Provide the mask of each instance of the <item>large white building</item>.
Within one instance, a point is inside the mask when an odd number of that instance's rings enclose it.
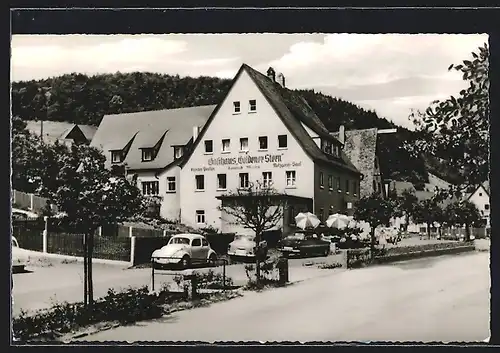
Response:
[[[294,222],[293,215],[302,210],[308,210],[317,214],[323,221],[331,213],[340,212],[352,214],[355,201],[359,198],[361,174],[346,156],[343,143],[332,135],[303,98],[285,87],[284,75],[276,74],[271,67],[265,76],[243,63],[236,75],[226,97],[216,106],[209,106],[105,116],[94,138],[92,145],[102,148],[108,159],[108,164],[125,164],[129,174],[135,174],[144,194],[162,197],[161,216],[198,228],[210,226],[223,231],[245,231],[225,219],[218,208],[221,204],[219,197],[232,190],[247,187],[250,182],[257,180],[272,184],[279,192],[287,195],[288,204],[281,227],[283,231]]]

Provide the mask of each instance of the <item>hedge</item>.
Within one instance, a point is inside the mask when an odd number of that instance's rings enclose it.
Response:
[[[390,262],[430,256],[435,256],[458,253],[475,250],[475,245],[468,243],[446,243],[426,244],[411,246],[394,247],[382,249],[376,249],[374,260],[374,263],[385,263]],[[347,259],[347,268],[356,268],[371,264],[370,249],[348,249],[346,253]]]
[[[456,244],[451,243],[451,246],[430,248],[423,248],[411,249],[411,247],[407,247],[408,252],[402,252],[386,253],[381,256],[376,256],[374,260],[377,263],[385,263],[389,262],[407,260],[417,258],[436,256],[444,255],[449,254],[455,254],[470,251],[474,251],[476,247],[472,244]]]
[[[14,336],[21,341],[25,341],[46,334],[53,334],[54,332],[65,333],[75,329],[99,322],[119,321],[121,323],[128,323],[140,320],[156,318],[163,316],[163,310],[161,296],[149,293],[147,286],[137,289],[131,288],[119,293],[110,289],[105,297],[95,302],[92,314],[84,307],[83,303],[69,303],[55,304],[50,310],[39,312],[33,315],[28,315],[24,311],[20,316],[13,319],[13,326]]]

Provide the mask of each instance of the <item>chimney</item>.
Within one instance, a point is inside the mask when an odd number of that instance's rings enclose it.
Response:
[[[276,77],[277,77],[277,81],[281,86],[281,87],[285,88],[285,78],[283,74],[282,73],[278,73]]]
[[[339,136],[338,140],[342,143],[343,146],[345,143],[345,129],[344,125],[340,125],[339,130]]]
[[[197,138],[199,133],[200,129],[198,126],[194,126],[193,129],[193,142],[196,141]]]
[[[269,67],[268,71],[267,69],[267,75],[270,80],[271,78],[271,81],[276,82],[276,75],[275,71],[272,67]]]

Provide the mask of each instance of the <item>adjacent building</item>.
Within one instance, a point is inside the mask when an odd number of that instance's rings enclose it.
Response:
[[[180,164],[187,155],[190,147],[197,138],[198,131],[206,122],[215,109],[214,105],[185,108],[109,115],[104,116],[91,145],[100,148],[107,158],[106,163],[107,168],[123,167],[129,177],[137,179],[137,185],[142,191],[144,195],[156,198],[160,204],[160,216],[166,219],[179,221],[181,216],[180,201]]]
[[[465,195],[464,199],[476,205],[486,225],[486,228],[490,228],[490,212],[491,214],[490,205],[490,186],[489,181],[485,181],[485,182],[475,187],[472,192]]]
[[[97,127],[89,125],[85,125],[53,121],[40,121],[30,120],[25,122],[27,123],[26,129],[31,132],[31,133],[41,137],[45,143],[53,144],[57,141],[59,143],[69,145],[74,144],[90,144],[97,130]]]
[[[396,129],[381,129],[374,128],[354,130],[345,130],[344,126],[340,126],[339,131],[331,134],[344,144],[344,150],[347,157],[352,163],[363,175],[360,185],[360,197],[364,197],[369,196],[375,193],[382,197],[386,197],[387,193],[384,187],[384,182],[380,169],[378,149],[378,136],[381,134],[396,133]]]
[[[271,185],[288,200],[280,228],[284,231],[294,223],[294,216],[301,211],[313,211],[322,221],[335,212],[352,214],[355,202],[359,199],[362,174],[348,158],[345,144],[330,133],[309,105],[301,96],[286,88],[284,76],[270,68],[266,76],[243,63],[234,79],[226,96],[218,105],[105,116],[91,144],[104,150],[108,165],[124,165],[128,174],[135,175],[144,194],[161,198],[161,216],[198,228],[212,227],[224,231],[247,232],[223,215],[219,209],[222,195],[238,188],[247,188],[254,181],[258,180],[265,185]]]

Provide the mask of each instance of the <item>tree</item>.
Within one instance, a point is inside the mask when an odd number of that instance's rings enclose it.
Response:
[[[417,128],[418,139],[411,145],[406,147],[416,153],[425,153],[434,157],[446,160],[447,164],[455,167],[463,180],[463,185],[476,185],[487,179],[489,166],[488,162],[489,154],[488,146],[489,142],[488,122],[489,116],[489,78],[488,74],[489,62],[489,50],[485,43],[478,53],[473,52],[471,60],[465,60],[459,65],[450,65],[449,70],[455,70],[461,73],[463,80],[467,82],[468,87],[460,91],[457,97],[452,96],[446,100],[432,102],[425,112],[414,111],[410,116]]]
[[[372,261],[375,255],[375,229],[380,225],[384,225],[389,224],[391,218],[394,214],[395,206],[394,200],[381,198],[379,194],[374,193],[372,195],[361,198],[356,204],[354,215],[354,219],[367,222],[371,225],[370,239],[370,250]]]
[[[443,216],[442,218],[443,209],[439,206],[440,200],[438,197],[432,197],[432,198],[419,201],[415,206],[413,213],[413,218],[416,223],[423,223],[427,225],[427,230],[428,238],[431,239],[431,226],[436,222],[442,222]]]
[[[92,262],[94,235],[98,227],[122,221],[142,211],[143,205],[142,196],[138,188],[130,183],[125,177],[112,176],[111,172],[105,168],[105,158],[100,151],[92,147],[72,145],[71,154],[63,156],[63,166],[58,174],[59,186],[53,197],[60,211],[65,213],[68,223],[79,228],[84,235],[84,287],[88,288],[88,292],[85,293],[84,302],[88,304],[92,311],[93,299]],[[76,169],[73,163],[72,156],[78,156],[80,163]]]
[[[474,204],[469,201],[456,201],[451,203],[445,208],[444,213],[448,224],[461,227],[465,225],[466,234],[465,237],[466,241],[470,241],[470,227],[481,223],[482,220],[479,209]]]
[[[418,202],[418,198],[409,190],[404,190],[401,195],[396,196],[395,202],[396,206],[395,206],[399,212],[396,212],[400,215],[405,217],[405,223],[406,231],[409,224],[410,219],[414,213],[416,206]]]
[[[283,218],[283,211],[286,206],[286,202],[283,198],[284,194],[280,193],[270,185],[265,185],[258,181],[250,183],[248,188],[239,188],[219,197],[222,202],[218,209],[230,217],[238,224],[255,232],[255,240],[258,250],[259,248],[263,233],[278,226]],[[260,281],[260,256],[256,253],[256,275],[257,281]]]
[[[41,177],[43,173],[44,159],[44,148],[39,139],[25,129],[26,125],[14,118],[13,125],[11,147],[12,153],[11,157],[12,163],[12,185],[14,189],[30,193],[35,193],[41,182]]]

